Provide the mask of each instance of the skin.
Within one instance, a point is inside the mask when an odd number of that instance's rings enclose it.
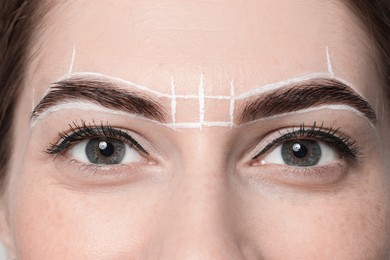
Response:
[[[148,259],[388,259],[390,255],[390,184],[388,168],[390,139],[386,133],[390,126],[382,83],[373,63],[375,58],[367,35],[352,12],[340,2],[318,0],[284,1],[103,1],[98,0],[61,4],[53,8],[43,20],[44,30],[39,32],[35,46],[38,53],[29,66],[27,82],[18,105],[15,120],[15,138],[7,186],[2,199],[1,234],[10,256],[19,259]],[[197,95],[200,75],[204,74],[206,95],[230,95],[230,81],[234,80],[237,94],[247,92],[255,87],[311,73],[327,71],[325,46],[329,47],[335,74],[352,83],[377,112],[378,122],[373,128],[368,120],[352,111],[323,109],[263,120],[237,128],[213,127],[174,130],[144,120],[101,111],[86,112],[78,109],[69,109],[50,114],[30,127],[29,115],[50,84],[69,71],[73,47],[77,50],[72,70],[76,72],[99,72],[148,86],[161,93],[170,93],[172,77],[175,81],[176,93]],[[314,122],[341,129],[341,133],[355,140],[362,154],[357,163],[339,156],[325,166],[302,170],[270,163],[254,163],[250,160],[280,130]],[[151,155],[137,163],[106,167],[84,166],[67,153],[56,157],[43,152],[53,143],[59,142],[58,132],[69,131],[68,124],[80,120],[104,122],[131,132]],[[176,122],[197,122],[200,118],[198,101],[177,100]],[[229,104],[215,99],[205,103],[205,119],[215,121],[229,121]],[[160,99],[169,112],[170,100]]]

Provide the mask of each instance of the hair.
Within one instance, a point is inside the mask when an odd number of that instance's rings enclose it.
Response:
[[[47,10],[43,8],[43,2],[47,2],[47,0],[1,0],[0,3],[0,138],[1,142],[0,149],[0,185],[4,185],[5,181],[5,177],[8,170],[12,147],[12,129],[14,118],[15,109],[24,84],[25,77],[30,54],[29,51],[33,44],[34,33],[36,33],[37,25]],[[347,5],[351,8],[366,27],[366,30],[373,40],[375,54],[378,58],[379,63],[386,88],[390,91],[390,43],[389,39],[390,31],[390,0],[344,0]]]
[[[11,156],[12,138],[11,132],[13,123],[15,107],[23,85],[26,67],[27,53],[29,47],[33,27],[31,23],[33,16],[29,15],[32,11],[32,6],[29,1],[19,0],[4,0],[0,2],[0,138],[1,142],[0,149],[0,185],[3,185]]]
[[[373,40],[374,54],[378,57],[380,72],[388,92],[390,94],[390,0],[343,0],[357,16],[361,20],[362,24]]]

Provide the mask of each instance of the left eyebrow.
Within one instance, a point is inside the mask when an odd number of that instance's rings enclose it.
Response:
[[[343,83],[335,79],[328,79],[317,79],[306,82],[299,83],[289,87],[273,91],[270,93],[262,94],[256,97],[249,98],[242,106],[241,112],[238,117],[238,124],[243,124],[261,119],[306,109],[323,105],[346,105],[358,111],[368,118],[371,123],[376,124],[377,117],[373,109],[368,102],[350,87]]]
[[[163,123],[166,123],[166,112],[162,105],[150,96],[142,94],[136,91],[130,91],[119,87],[116,83],[104,80],[85,77],[76,77],[72,78],[66,79],[53,83],[48,92],[36,106],[31,114],[30,120],[32,121],[37,118],[50,108],[65,102],[76,100],[85,100],[107,108],[126,112]]]

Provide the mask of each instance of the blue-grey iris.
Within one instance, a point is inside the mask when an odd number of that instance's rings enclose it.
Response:
[[[103,138],[94,138],[89,141],[86,146],[85,152],[89,161],[94,164],[120,164],[123,159],[125,155],[126,149],[125,143],[121,141],[113,139]]]
[[[313,140],[294,140],[286,142],[282,145],[281,153],[283,160],[287,165],[305,167],[317,165],[321,158],[322,151],[320,146],[318,142]]]

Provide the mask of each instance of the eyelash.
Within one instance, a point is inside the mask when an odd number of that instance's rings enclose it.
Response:
[[[283,134],[284,133],[279,132],[279,137],[270,142],[258,153],[251,159],[255,162],[258,158],[274,148],[288,141],[300,139],[317,139],[333,148],[337,149],[340,154],[345,157],[356,160],[360,156],[359,148],[354,140],[349,137],[339,134],[339,129],[334,129],[331,127],[328,129],[324,129],[324,122],[318,127],[315,121],[309,129],[306,128],[304,124],[301,124],[298,130],[292,129]],[[76,143],[92,138],[113,138],[127,143],[132,148],[146,155],[150,154],[134,139],[130,135],[123,131],[112,127],[107,123],[98,125],[94,122],[91,125],[82,120],[81,125],[77,122],[69,123],[70,133],[63,132],[59,134],[61,140],[56,144],[51,144],[45,153],[52,155],[57,155],[63,153],[70,147]]]
[[[74,144],[78,142],[84,141],[91,138],[111,138],[119,140],[125,142],[132,148],[145,155],[149,155],[149,153],[133,138],[128,134],[122,130],[111,127],[107,122],[104,126],[103,122],[98,126],[94,121],[91,125],[82,120],[81,125],[77,122],[73,122],[70,125],[69,123],[70,133],[65,132],[59,133],[60,141],[56,144],[51,144],[47,150],[46,148],[46,153],[52,155],[61,154],[69,148]]]
[[[349,137],[344,135],[339,134],[339,128],[335,129],[331,127],[329,129],[325,129],[323,123],[318,127],[315,121],[312,126],[308,129],[302,123],[297,131],[293,127],[292,131],[287,129],[287,133],[283,133],[279,132],[280,137],[277,138],[270,142],[257,154],[251,160],[256,160],[267,152],[280,145],[288,141],[303,139],[317,139],[333,148],[337,149],[340,154],[344,157],[352,159],[357,160],[360,155],[360,150],[355,141]]]

